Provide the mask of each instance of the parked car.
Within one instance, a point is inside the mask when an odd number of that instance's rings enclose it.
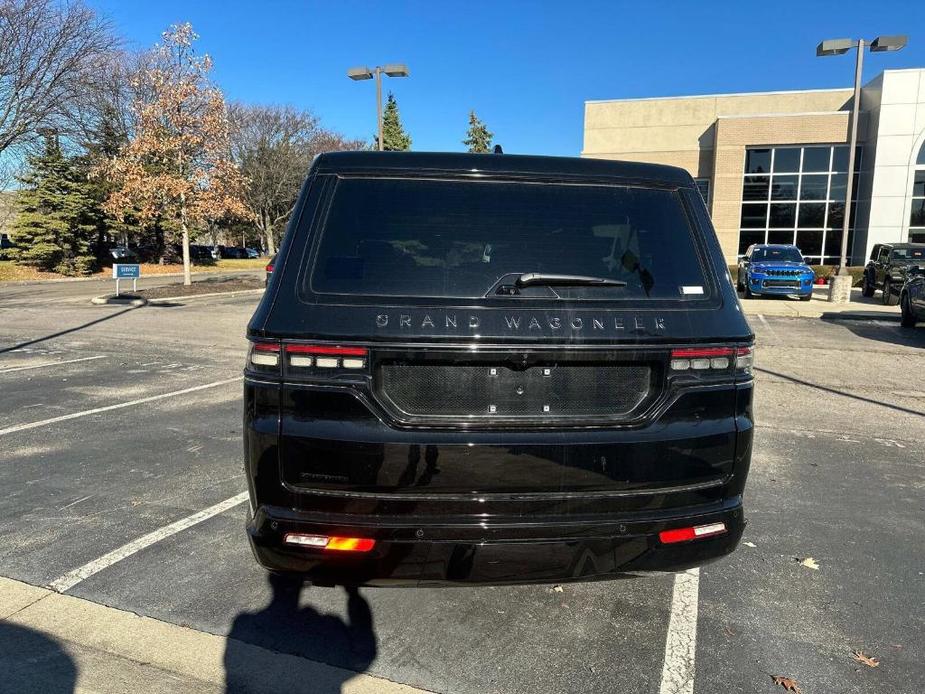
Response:
[[[255,259],[260,257],[260,253],[256,249],[250,248],[245,248],[246,256],[249,259]]]
[[[221,258],[230,259],[246,259],[248,256],[245,248],[239,247],[220,246],[221,252]]]
[[[906,280],[906,270],[913,265],[925,265],[925,244],[905,243],[895,244],[875,244],[864,272],[862,291],[862,296],[873,297],[876,290],[882,290],[882,303],[887,306],[899,303],[901,290]]]
[[[191,262],[200,262],[211,263],[214,259],[212,252],[212,248],[208,246],[195,244],[191,244],[189,248]],[[181,256],[182,254],[182,248],[181,250]]]
[[[249,324],[244,393],[244,445],[249,495],[247,530],[257,561],[272,572],[294,572],[320,584],[527,583],[614,577],[628,572],[676,571],[708,562],[734,550],[744,528],[742,497],[752,446],[752,332],[740,309],[707,211],[691,175],[675,167],[591,159],[469,154],[338,152],[316,156],[282,244],[273,278]]]
[[[265,268],[265,285],[268,286],[274,269],[274,265],[276,258],[275,254],[268,262]]]
[[[906,273],[906,280],[900,292],[900,304],[902,317],[901,321],[902,327],[914,327],[918,322],[925,321],[925,263],[908,267]]]
[[[795,245],[755,244],[748,248],[745,254],[739,259],[736,284],[738,289],[748,298],[763,295],[797,295],[800,300],[807,301],[811,299],[815,277],[815,272],[805,261],[799,249]]]

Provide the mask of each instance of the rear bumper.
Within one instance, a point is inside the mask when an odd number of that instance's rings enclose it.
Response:
[[[635,573],[677,571],[708,563],[733,551],[740,540],[745,524],[740,496],[716,503],[653,513],[642,512],[582,518],[556,519],[531,518],[529,522],[496,518],[488,522],[454,523],[405,517],[400,521],[382,522],[382,517],[298,512],[280,507],[260,506],[248,521],[247,532],[256,560],[269,571],[301,573],[316,584],[388,585],[544,583],[614,578]],[[283,545],[283,536],[289,532],[371,538],[377,540],[372,552],[352,554]],[[657,537],[661,530],[721,522],[726,523],[726,534],[674,544],[662,544]]]

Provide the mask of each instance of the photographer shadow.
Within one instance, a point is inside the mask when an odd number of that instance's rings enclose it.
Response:
[[[27,692],[41,692],[49,694],[71,694],[76,691],[78,668],[74,660],[58,641],[33,629],[0,620],[0,694]]]
[[[315,694],[340,694],[344,683],[368,669],[377,656],[377,640],[374,632],[372,614],[368,603],[356,587],[345,587],[347,602],[347,621],[334,614],[324,614],[310,606],[300,606],[300,598],[304,585],[301,579],[270,574],[268,578],[272,593],[270,603],[261,611],[240,613],[235,619],[228,637],[224,659],[227,693],[232,694],[273,691],[308,692]]]

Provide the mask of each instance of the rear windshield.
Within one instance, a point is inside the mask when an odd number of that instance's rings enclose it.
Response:
[[[339,179],[324,227],[310,280],[313,292],[384,296],[476,298],[499,295],[499,286],[513,284],[525,272],[588,276],[627,283],[623,286],[527,286],[517,296],[607,300],[650,298],[701,299],[707,292],[689,221],[677,191],[633,187],[376,178]]]
[[[803,262],[803,258],[800,252],[796,247],[791,248],[757,248],[753,251],[751,259],[754,261],[772,261]]]
[[[906,261],[920,261],[925,259],[925,248],[903,248],[901,249],[894,249],[892,252],[892,256],[893,260]]]

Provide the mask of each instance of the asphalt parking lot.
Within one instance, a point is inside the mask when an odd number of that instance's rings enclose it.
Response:
[[[343,668],[343,678],[304,683],[304,691],[339,691],[354,671],[434,692],[783,692],[772,676],[793,677],[804,693],[925,692],[925,386],[925,325],[909,332],[896,321],[754,317],[757,342],[756,440],[746,502],[749,523],[742,546],[727,559],[683,575],[579,585],[432,589],[362,589],[352,597],[340,588],[305,587],[300,593],[270,583],[251,557],[243,532],[240,402],[245,325],[258,299],[255,295],[192,299],[134,309],[89,305],[84,286],[0,290],[0,576],[222,637],[230,690],[236,653],[246,646],[254,667],[280,653]],[[0,673],[0,691],[52,690],[55,658],[68,657],[69,643],[56,644],[62,652],[20,661],[23,632],[0,630]],[[178,679],[174,691],[215,691],[215,686]],[[872,668],[851,658],[853,649],[875,657],[881,664]],[[282,689],[267,668],[266,692]]]

